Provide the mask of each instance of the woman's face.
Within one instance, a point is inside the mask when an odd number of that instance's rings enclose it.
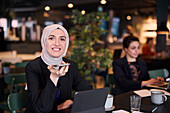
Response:
[[[55,30],[51,32],[47,40],[46,47],[47,51],[51,56],[56,58],[61,56],[65,51],[66,45],[66,37],[63,31],[59,29],[55,29]]]
[[[132,58],[137,58],[139,54],[139,50],[140,46],[138,41],[135,41],[131,42],[128,48],[125,48],[126,54],[127,55]]]

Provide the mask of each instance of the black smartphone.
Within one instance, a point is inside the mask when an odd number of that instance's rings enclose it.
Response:
[[[53,68],[55,69],[59,69],[63,66],[67,66],[71,64],[70,63],[66,63],[66,64],[54,65]]]

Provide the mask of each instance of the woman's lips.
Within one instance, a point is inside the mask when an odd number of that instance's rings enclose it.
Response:
[[[133,55],[138,56],[140,54],[135,54]]]

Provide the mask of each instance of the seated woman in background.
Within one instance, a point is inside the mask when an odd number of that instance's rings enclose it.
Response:
[[[69,36],[65,28],[59,25],[55,24],[51,25],[44,28],[41,39],[42,52],[40,56],[34,60],[28,63],[26,67],[26,75],[28,90],[28,97],[29,99],[28,106],[25,113],[58,113],[60,109],[61,110],[69,107],[74,103],[71,99],[72,95],[72,91],[73,89],[77,91],[87,90],[92,89],[91,85],[83,79],[78,71],[78,69],[76,63],[65,58],[63,58],[66,54],[68,48],[69,42]],[[54,68],[56,64],[57,65],[61,65],[62,64],[66,64],[66,65],[60,68],[58,67]]]
[[[156,52],[154,50],[153,38],[147,38],[147,40],[146,45],[145,43],[142,49],[142,55],[145,56],[151,56],[156,55]]]
[[[160,83],[161,82],[155,79],[150,79],[147,69],[147,67],[144,61],[143,61],[138,58],[139,52],[140,43],[139,45],[139,39],[133,36],[127,36],[123,41],[123,48],[126,54],[125,53],[125,57],[118,59],[113,62],[113,68],[115,83],[115,87],[114,91],[110,92],[114,95],[115,95],[127,92],[133,90],[137,90],[142,88],[142,87],[147,85]]]

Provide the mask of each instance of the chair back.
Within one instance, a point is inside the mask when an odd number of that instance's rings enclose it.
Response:
[[[15,64],[15,68],[26,67],[26,66],[28,62],[29,61],[25,61],[20,63],[15,63],[14,66]]]
[[[12,92],[26,91],[25,90],[25,89],[26,77],[24,73],[20,73],[22,74],[15,74],[5,75],[4,80],[6,84],[10,84],[10,94],[8,94],[12,96],[8,96],[11,98],[9,104],[11,104],[11,101],[16,102],[16,99],[13,99],[13,94],[14,96],[17,95],[16,97],[20,99],[21,97],[21,99],[23,98],[23,94],[16,94]],[[9,100],[5,99],[5,101],[1,102],[0,105],[0,109],[7,111],[9,111],[11,113],[11,111],[8,106],[8,102],[7,101]],[[16,106],[21,104],[14,103],[15,107]],[[16,113],[16,111],[12,111],[12,113]],[[25,84],[20,84],[20,83],[24,83]],[[14,106],[12,105],[14,104],[10,105],[10,106]]]
[[[155,78],[156,79],[158,77],[167,78],[169,75],[169,73],[167,69],[155,69],[157,70],[152,70],[148,71],[150,78]]]
[[[115,84],[114,75],[115,74],[108,74],[106,80],[108,83],[110,88],[110,92],[113,88],[113,84]]]
[[[25,73],[20,73],[18,74],[10,74],[5,76],[5,81],[6,83],[11,85],[10,90],[10,92],[11,94],[14,88],[15,83],[16,85],[22,83],[26,83],[26,77]]]
[[[26,91],[22,92],[13,93],[9,94],[9,95],[7,100],[9,109],[13,112],[11,113],[18,113],[15,111],[20,110],[22,109],[27,107],[26,106],[28,105],[28,95]]]

